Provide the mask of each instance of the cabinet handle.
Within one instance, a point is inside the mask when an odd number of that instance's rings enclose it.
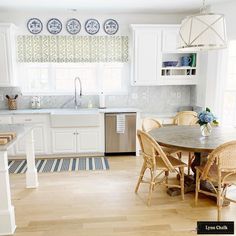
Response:
[[[75,135],[76,135],[76,132],[72,133]]]
[[[25,121],[32,121],[32,119],[25,119]]]

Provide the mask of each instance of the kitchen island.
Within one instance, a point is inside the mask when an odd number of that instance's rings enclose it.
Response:
[[[12,132],[16,133],[16,137],[6,144],[4,145],[0,145],[0,235],[6,235],[13,234],[16,228],[15,221],[15,216],[14,207],[12,206],[11,199],[10,185],[8,167],[8,151],[14,146],[18,143],[20,143],[23,138],[27,141],[25,142],[26,150],[27,166],[26,179],[26,188],[38,188],[38,178],[37,171],[35,165],[34,141],[33,138],[33,125],[21,125],[0,125],[0,133]]]

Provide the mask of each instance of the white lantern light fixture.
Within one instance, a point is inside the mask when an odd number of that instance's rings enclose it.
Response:
[[[194,51],[205,50],[218,49],[222,49],[227,47],[227,38],[226,31],[225,18],[223,14],[207,13],[206,10],[205,0],[203,0],[203,6],[199,14],[194,15],[186,17],[182,22],[179,33],[179,37],[180,37],[179,41],[180,43],[178,49],[182,51]]]

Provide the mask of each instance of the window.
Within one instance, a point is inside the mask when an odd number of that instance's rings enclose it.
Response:
[[[228,53],[228,57],[227,72],[226,81],[224,89],[223,100],[223,106],[222,119],[223,117],[222,123],[227,126],[236,126],[236,40],[234,40],[229,42]]]
[[[24,94],[68,94],[73,94],[74,90],[74,81],[75,77],[80,77],[82,82],[83,90],[83,94],[98,94],[102,91],[106,94],[118,94],[123,93],[127,91],[128,77],[128,68],[127,63],[119,63],[115,62],[113,63],[19,63],[19,84]]]

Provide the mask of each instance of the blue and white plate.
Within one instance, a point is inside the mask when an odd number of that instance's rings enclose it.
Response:
[[[99,29],[100,29],[100,25],[98,21],[95,19],[88,19],[85,24],[85,29],[87,33],[93,35],[97,33],[98,33]]]
[[[69,19],[66,24],[66,28],[68,32],[69,33],[73,35],[77,34],[79,33],[81,29],[81,25],[79,21],[80,20],[78,20],[74,18],[70,19]]]
[[[43,27],[43,25],[41,21],[37,18],[33,18],[29,19],[27,23],[27,27],[30,33],[34,34],[38,34],[42,31]]]
[[[49,20],[47,24],[47,28],[50,33],[53,34],[57,34],[61,32],[62,28],[62,23],[60,22],[61,21],[55,18],[53,18]]]
[[[107,34],[112,35],[116,34],[119,28],[119,26],[116,20],[112,19],[109,19],[105,21],[103,26],[104,30]]]

